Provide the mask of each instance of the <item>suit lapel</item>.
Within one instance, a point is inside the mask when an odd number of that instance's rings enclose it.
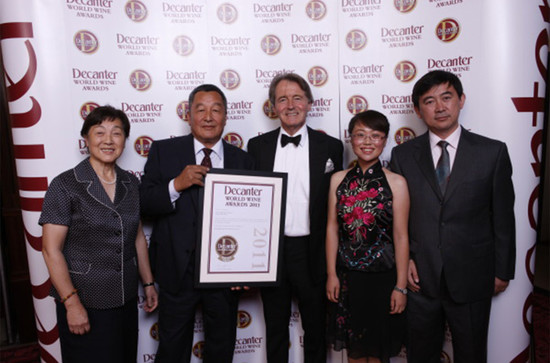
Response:
[[[181,140],[181,150],[176,151],[179,153],[181,165],[180,170],[181,171],[188,165],[193,165],[197,164],[194,147],[193,138],[192,134],[184,136]],[[198,201],[198,187],[194,186],[189,189],[191,197],[193,206],[197,211]]]
[[[263,151],[260,156],[260,162],[259,169],[267,171],[273,171],[276,151],[277,147],[277,142],[280,131],[280,127],[266,134],[262,141],[263,141],[264,145],[259,149]]]
[[[319,179],[324,175],[326,160],[326,153],[322,152],[325,150],[324,144],[324,140],[317,135],[310,127],[307,128],[309,141],[309,172],[310,194],[310,200],[315,200],[315,198],[319,192],[321,185]],[[311,206],[313,203],[310,203],[310,208]]]
[[[224,155],[223,168],[226,169],[238,169],[239,167],[237,159],[235,157],[235,149],[231,147],[229,147],[229,144],[223,140],[222,141]]]
[[[449,199],[453,193],[462,182],[467,174],[472,164],[471,161],[476,159],[475,150],[471,142],[470,134],[466,129],[462,128],[459,142],[455,158],[449,179],[445,196],[445,199]]]
[[[436,195],[437,195],[439,199],[443,199],[439,185],[436,179],[435,172],[434,163],[430,146],[428,133],[427,132],[418,138],[418,142],[416,146],[414,157],[421,171]]]
[[[123,170],[117,166],[115,166],[117,177],[118,182],[117,183],[115,197],[115,203],[114,201],[115,206],[117,206],[126,198],[128,191],[128,186],[126,186],[130,183],[130,179],[127,173]]]
[[[86,188],[88,194],[93,198],[103,205],[109,208],[114,210],[114,205],[105,191],[95,172],[92,167],[88,158],[80,163],[75,167],[75,174],[77,181],[81,183],[88,184]],[[117,184],[117,193],[119,188]]]
[[[185,166],[190,164],[192,165],[197,164],[195,157],[195,153],[192,134],[184,136],[181,140],[181,150],[177,150],[181,156],[182,165]]]

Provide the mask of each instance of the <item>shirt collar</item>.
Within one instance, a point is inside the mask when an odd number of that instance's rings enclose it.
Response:
[[[430,131],[429,132],[430,147],[433,149],[433,148],[437,147],[439,141],[444,140],[449,144],[452,148],[457,149],[461,133],[462,127],[459,125],[456,130],[451,133],[446,139],[441,139],[441,138]]]
[[[223,152],[223,142],[221,138],[220,138],[215,145],[211,148],[214,154],[216,154],[220,159]],[[195,138],[193,138],[195,155],[197,156],[202,150],[202,149],[206,147],[199,141]]]

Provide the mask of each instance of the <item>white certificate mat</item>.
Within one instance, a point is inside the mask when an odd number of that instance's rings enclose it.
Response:
[[[205,177],[204,186],[201,190],[202,209],[201,213],[202,219],[200,230],[197,258],[198,274],[197,285],[202,287],[239,286],[269,286],[277,284],[279,271],[279,258],[283,241],[284,210],[286,195],[286,173],[274,173],[251,171],[219,169],[211,169]]]

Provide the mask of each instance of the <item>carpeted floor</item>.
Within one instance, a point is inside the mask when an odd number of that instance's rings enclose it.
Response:
[[[15,346],[2,347],[0,350],[0,363],[31,363],[40,362],[40,352],[39,347],[37,343],[28,344]]]

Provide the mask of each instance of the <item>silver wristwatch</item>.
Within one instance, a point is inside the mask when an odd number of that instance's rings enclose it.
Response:
[[[407,295],[408,291],[407,288],[402,289],[396,286],[395,286],[393,290],[397,291],[405,295]]]

